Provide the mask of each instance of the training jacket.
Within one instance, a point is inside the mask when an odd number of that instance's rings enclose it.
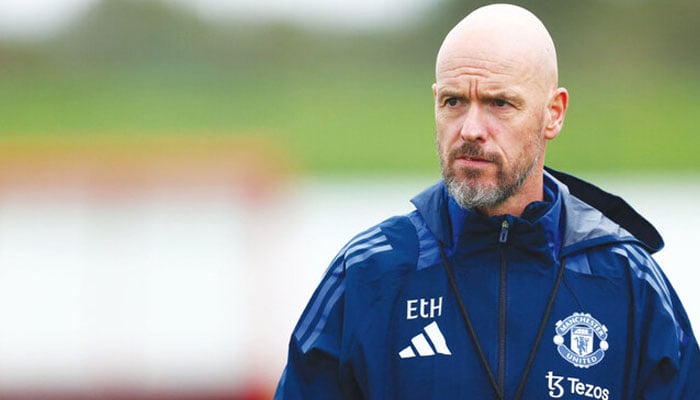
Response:
[[[700,399],[700,359],[698,346],[685,311],[672,286],[651,255],[664,245],[656,230],[621,199],[569,175],[547,169],[545,173],[544,201],[531,203],[520,218],[509,215],[486,217],[470,209],[461,209],[449,195],[442,181],[412,199],[416,209],[408,215],[393,217],[356,236],[336,255],[291,335],[287,362],[274,399],[547,399]]]

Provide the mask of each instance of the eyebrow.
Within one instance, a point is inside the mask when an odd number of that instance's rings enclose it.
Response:
[[[460,91],[449,88],[439,88],[437,92],[438,94],[438,99],[443,100],[443,99],[455,97],[456,98],[464,98],[468,96],[464,96],[462,92]]]
[[[524,103],[524,98],[515,92],[508,90],[499,90],[491,91],[485,90],[480,93],[479,98],[486,100],[490,100],[501,99],[517,105]]]
[[[499,90],[488,91],[490,90],[481,90],[478,97],[481,101],[490,101],[498,99],[501,99],[515,105],[522,105],[524,102],[524,98],[515,92],[508,90]],[[455,97],[458,98],[469,98],[465,96],[462,91],[457,90],[447,87],[438,89],[438,99],[441,101],[447,98]]]

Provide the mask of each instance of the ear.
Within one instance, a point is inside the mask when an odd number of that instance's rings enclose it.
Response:
[[[432,86],[432,91],[434,100],[438,99],[437,98],[437,83],[433,83]]]
[[[559,88],[554,91],[547,108],[547,119],[545,127],[545,138],[548,140],[554,139],[559,133],[563,126],[565,116],[568,105],[569,96],[567,90],[564,88]]]

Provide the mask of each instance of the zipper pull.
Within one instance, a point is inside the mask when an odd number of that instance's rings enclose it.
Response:
[[[506,243],[508,236],[509,223],[507,219],[504,219],[501,225],[501,229],[499,238],[499,242],[502,243]]]

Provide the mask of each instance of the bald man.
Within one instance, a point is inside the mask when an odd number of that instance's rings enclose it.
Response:
[[[274,397],[280,399],[700,399],[700,356],[687,314],[669,282],[651,255],[664,245],[658,231],[622,200],[574,177],[544,167],[546,144],[561,131],[568,104],[568,92],[558,86],[556,51],[550,35],[536,16],[517,6],[499,4],[476,9],[449,32],[438,52],[434,90],[437,149],[444,179],[412,199],[416,209],[407,215],[391,218],[355,236],[335,257],[292,333],[287,364]]]

